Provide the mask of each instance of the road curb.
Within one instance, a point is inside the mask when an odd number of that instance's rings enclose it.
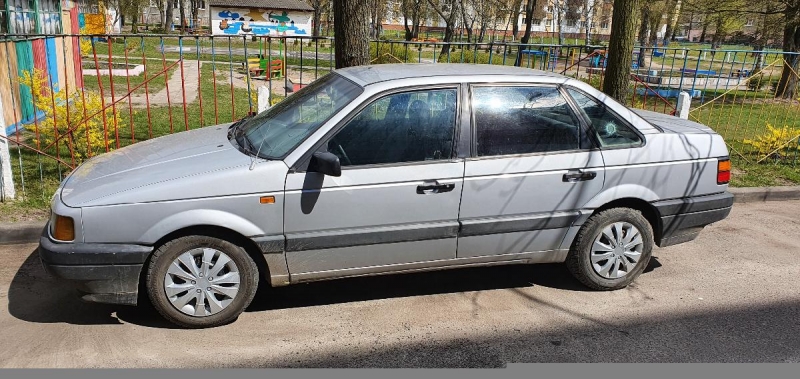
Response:
[[[756,187],[744,188],[732,187],[728,189],[734,196],[734,203],[741,203],[792,200],[800,200],[800,186],[787,186],[785,187]],[[32,243],[38,241],[44,227],[46,221],[34,221],[9,224],[0,224],[0,245],[7,244]]]
[[[46,222],[47,221],[35,221],[33,222],[24,222],[8,224],[0,224],[0,245],[7,244],[14,244],[35,242],[38,241]]]
[[[785,187],[765,187],[729,188],[729,190],[734,196],[734,202],[739,203],[790,200],[796,200],[800,199],[800,186],[787,186]]]

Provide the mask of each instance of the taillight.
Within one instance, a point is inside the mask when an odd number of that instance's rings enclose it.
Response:
[[[725,158],[726,159],[720,159],[718,162],[717,183],[718,185],[727,184],[730,182],[731,174],[731,163],[729,159]]]

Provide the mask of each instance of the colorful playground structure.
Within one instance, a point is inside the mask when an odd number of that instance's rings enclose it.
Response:
[[[273,51],[269,45],[271,42],[269,38],[261,38],[261,42],[259,45],[259,52],[256,56],[247,58],[245,62],[242,62],[243,70],[252,78],[267,80],[284,78],[286,75],[286,51],[283,39],[278,39],[278,45],[277,54],[273,56]]]

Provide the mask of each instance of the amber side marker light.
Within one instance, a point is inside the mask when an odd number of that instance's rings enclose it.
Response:
[[[719,159],[718,163],[717,184],[720,185],[729,183],[731,176],[731,164],[730,160],[726,158],[727,159]]]
[[[56,216],[54,233],[53,237],[57,240],[64,241],[70,241],[74,240],[75,233],[74,228],[74,222],[72,218],[63,216],[58,216]]]
[[[271,204],[275,203],[275,197],[273,196],[264,196],[260,197],[260,203],[263,204]]]

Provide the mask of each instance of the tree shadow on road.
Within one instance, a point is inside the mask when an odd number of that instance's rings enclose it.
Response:
[[[515,289],[539,286],[571,291],[590,291],[572,277],[563,264],[536,264],[481,267],[407,274],[351,278],[302,284],[277,288],[262,287],[247,311],[252,312],[393,298],[502,289]],[[140,287],[139,306],[135,307],[84,302],[72,287],[49,276],[44,270],[37,254],[34,250],[18,270],[10,285],[8,297],[9,314],[21,320],[38,323],[66,323],[78,325],[117,324],[124,322],[156,328],[175,328],[175,326],[162,319],[149,303],[147,296]],[[654,256],[645,273],[662,266]]]

